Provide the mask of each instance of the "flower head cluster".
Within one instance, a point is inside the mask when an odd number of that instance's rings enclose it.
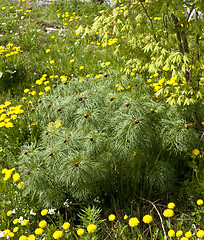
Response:
[[[21,114],[25,111],[22,109],[21,110],[22,105],[14,106],[16,107],[11,106],[10,107],[11,103],[10,101],[6,101],[5,103],[0,105],[0,128],[4,127],[9,128],[13,127],[13,125],[12,121],[16,120],[19,114]]]
[[[203,202],[204,203],[202,199],[198,199],[197,201],[197,205],[201,206],[202,204],[203,206]]]
[[[110,214],[112,215],[109,215],[108,219],[110,220],[108,221],[114,221],[116,217],[114,214]]]
[[[6,59],[7,58],[14,55],[18,54],[19,52],[23,52],[20,47],[15,46],[14,47],[12,43],[9,43],[5,46],[7,47],[0,46],[0,55],[6,54],[5,55]]]
[[[135,227],[140,223],[138,219],[135,217],[134,218],[130,218],[129,223],[130,227]]]
[[[89,233],[94,233],[96,230],[96,225],[92,224],[89,224],[87,227],[88,234]]]
[[[169,217],[169,218],[174,216],[174,211],[171,209],[167,209],[165,210],[164,210],[163,214],[165,217]]]
[[[143,217],[143,221],[144,223],[148,223],[148,224],[152,222],[153,219],[152,216],[148,215],[146,215]]]

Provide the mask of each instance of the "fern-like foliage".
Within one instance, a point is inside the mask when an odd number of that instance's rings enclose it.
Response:
[[[32,120],[41,124],[42,130],[41,140],[34,145],[26,145],[22,147],[22,153],[19,159],[18,164],[25,181],[24,194],[37,198],[47,206],[59,206],[67,199],[80,201],[93,200],[97,197],[101,200],[116,198],[126,200],[137,194],[150,197],[153,192],[163,193],[172,191],[180,180],[181,173],[188,169],[188,154],[198,143],[199,133],[194,126],[193,118],[182,109],[178,107],[170,107],[160,100],[153,100],[149,97],[147,88],[140,78],[134,79],[120,79],[117,75],[113,75],[109,78],[101,78],[100,82],[95,79],[90,79],[80,83],[77,78],[70,80],[67,85],[59,83],[57,87],[44,96],[31,114]],[[116,84],[124,86],[123,91],[117,89]],[[189,129],[185,127],[187,123],[192,125]],[[30,174],[25,174],[28,169]]]

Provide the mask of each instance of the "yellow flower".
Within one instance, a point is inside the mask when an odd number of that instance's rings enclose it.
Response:
[[[41,212],[42,217],[43,216],[47,215],[48,211],[47,209],[43,209]]]
[[[96,225],[92,224],[89,224],[87,227],[87,231],[90,233],[94,233],[96,230]]]
[[[64,230],[68,230],[70,226],[70,223],[66,222],[65,222],[62,227],[63,227]]]
[[[41,85],[43,82],[40,80],[36,80],[36,84],[39,85]]]
[[[17,224],[19,221],[19,219],[14,219],[13,222],[13,224]]]
[[[80,68],[80,70],[84,69],[84,66],[80,66],[79,70]]]
[[[170,237],[174,237],[175,233],[175,231],[171,229],[171,230],[168,231],[168,236]]]
[[[203,230],[199,230],[196,235],[197,235],[197,237],[202,239],[203,237],[204,239],[204,231]]]
[[[129,224],[131,227],[135,227],[140,223],[138,219],[136,218],[131,218],[130,217]]]
[[[163,215],[166,217],[170,217],[174,216],[174,211],[171,209],[166,209],[165,211],[164,209]]]
[[[61,231],[55,231],[53,234],[53,238],[55,239],[59,239],[63,236],[63,232]]]
[[[42,234],[44,230],[41,228],[36,228],[35,231],[36,236],[37,235],[41,235]]]
[[[21,182],[16,186],[20,189],[23,187],[23,182]]]
[[[14,237],[14,233],[13,232],[9,232],[11,233],[8,233],[9,238],[10,238]]]
[[[27,237],[24,235],[23,235],[19,237],[19,240],[27,240]]]
[[[155,77],[159,76],[159,74],[157,73],[155,73],[154,76]]]
[[[111,221],[114,221],[116,217],[114,214],[110,214],[108,218],[110,222]]]
[[[19,181],[20,177],[21,176],[17,173],[16,172],[13,176],[13,180],[16,182]]]
[[[185,237],[190,238],[193,236],[191,232],[189,231],[185,233]]]
[[[54,64],[56,62],[54,60],[50,60],[50,64]]]
[[[44,85],[48,85],[50,82],[49,81],[45,81],[44,84]]]
[[[169,67],[163,67],[164,72],[165,71],[169,71],[170,70]]]
[[[153,219],[152,216],[148,215],[146,215],[143,217],[143,221],[144,223],[148,223],[148,224],[152,222]]]
[[[188,240],[188,238],[184,237],[183,237],[179,240]]]
[[[124,220],[128,219],[128,216],[126,214],[124,217]]]
[[[175,206],[176,205],[172,202],[171,201],[168,205],[169,210],[170,209],[173,209]]]
[[[10,101],[6,101],[4,104],[6,107],[12,104],[11,103]]]
[[[46,86],[45,89],[45,91],[48,91],[52,88],[50,86]]]
[[[17,232],[19,229],[19,227],[15,227],[13,230],[13,232]]]
[[[90,74],[87,74],[86,77],[89,78],[90,76]]]
[[[2,174],[5,174],[8,170],[9,169],[6,168],[2,169]]]
[[[36,93],[36,91],[32,91],[31,94],[32,95],[34,96]]]
[[[52,50],[48,49],[47,48],[46,53],[48,53]]]
[[[178,238],[182,236],[183,232],[183,231],[180,230],[176,232],[176,237],[178,237]]]
[[[134,76],[135,74],[136,73],[132,72],[131,71],[130,76]]]
[[[29,222],[27,219],[23,219],[23,221],[21,223],[22,226],[27,226]]]
[[[7,213],[7,216],[9,216],[13,213],[12,212],[10,209]]]
[[[197,156],[198,154],[199,156],[200,152],[198,149],[194,149],[192,152],[192,154]]]
[[[4,7],[0,8],[4,11],[6,8],[7,7]]]
[[[106,62],[105,65],[108,66],[111,64],[110,62]]]
[[[43,95],[43,92],[39,92],[39,96]]]
[[[35,235],[32,234],[28,236],[27,240],[35,240],[36,239]]]
[[[51,39],[54,39],[55,37],[56,36],[51,36]]]
[[[200,205],[198,206],[203,205],[203,203],[204,203],[202,199],[198,199],[197,201],[197,205]]]
[[[40,228],[44,228],[47,224],[48,223],[44,220],[43,220],[39,222],[39,226]]]
[[[80,228],[77,230],[77,235],[81,236],[82,235],[84,234],[84,229]]]
[[[72,59],[71,58],[70,63],[72,63],[76,60]]]

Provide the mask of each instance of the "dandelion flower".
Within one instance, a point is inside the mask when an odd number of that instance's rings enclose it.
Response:
[[[48,49],[47,48],[46,53],[48,53],[52,50]]]
[[[41,212],[42,217],[43,216],[47,215],[48,211],[47,209],[43,209]]]
[[[108,219],[110,220],[108,221],[114,221],[116,217],[114,214],[110,214],[112,215],[109,215]]]
[[[174,211],[171,209],[166,209],[165,211],[164,209],[163,215],[166,217],[170,217],[174,216]]]
[[[129,224],[131,227],[135,227],[140,223],[138,219],[136,217],[134,218],[130,218],[129,223]]]
[[[169,67],[163,67],[164,72],[165,71],[169,71],[170,70]]]
[[[153,219],[152,216],[148,215],[146,215],[143,217],[143,221],[144,223],[148,223],[148,224],[152,222]]]
[[[13,224],[17,224],[19,221],[19,219],[14,219],[13,222]]]
[[[10,209],[7,213],[7,216],[9,216],[13,213],[12,212]]]
[[[36,84],[39,85],[41,85],[43,82],[40,80],[36,80]]]
[[[50,64],[54,64],[56,62],[54,60],[50,60]]]
[[[174,237],[175,233],[175,231],[171,229],[171,230],[168,231],[168,236],[170,237]]]
[[[32,91],[31,94],[32,95],[34,96],[36,93],[36,91]]]
[[[17,173],[16,172],[13,176],[13,180],[16,182],[19,181],[20,177],[21,176]]]
[[[50,86],[46,86],[45,89],[45,91],[48,91],[52,88]]]
[[[198,154],[199,156],[200,152],[198,149],[194,149],[192,152],[192,154],[197,156]]]
[[[20,182],[20,184],[19,182],[17,186],[20,190],[23,186],[23,182]]]
[[[30,90],[26,88],[25,90],[24,88],[24,93],[28,93],[29,91]]]
[[[43,220],[39,222],[39,226],[40,228],[44,228],[47,224],[48,223],[44,220]]]
[[[19,227],[15,227],[13,230],[13,232],[17,232],[19,229]]]
[[[183,237],[179,240],[188,240],[188,238],[187,237]]]
[[[202,199],[198,199],[197,201],[197,205],[200,205],[198,206],[203,205],[203,203],[204,203]]]
[[[68,230],[70,226],[70,223],[66,222],[65,222],[62,227],[63,227],[64,230]]]
[[[42,234],[44,230],[41,228],[36,228],[35,231],[36,236],[37,235],[41,235]]]
[[[124,220],[128,219],[128,216],[126,214],[124,217]]]
[[[185,233],[185,237],[190,238],[193,236],[191,232],[189,231]]]
[[[27,226],[29,222],[27,219],[23,219],[23,221],[21,223],[22,226]]]
[[[180,230],[176,232],[176,237],[178,237],[178,238],[182,236],[183,235],[183,231]]]
[[[19,237],[19,240],[27,240],[27,237],[24,235],[23,235]]]
[[[80,66],[80,68],[78,69],[83,70],[84,68],[84,66]]]
[[[53,234],[53,238],[55,239],[59,239],[63,236],[63,232],[58,230],[59,231],[55,231]]]
[[[70,63],[72,63],[76,60],[72,59],[71,58]]]
[[[82,235],[83,235],[85,231],[83,230],[85,229],[79,228],[77,231],[77,235],[81,236]]]
[[[32,234],[28,236],[27,240],[35,240],[36,239],[35,235]]]
[[[173,209],[175,206],[176,205],[172,202],[171,201],[168,205],[169,210],[170,209]]]
[[[196,235],[197,235],[197,237],[202,239],[203,237],[204,239],[204,231],[203,230],[199,230]]]
[[[94,233],[96,230],[96,225],[92,224],[89,224],[87,227],[87,231],[90,233]]]

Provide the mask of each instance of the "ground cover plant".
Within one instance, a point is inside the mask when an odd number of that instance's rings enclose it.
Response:
[[[186,239],[200,239],[204,237],[203,226],[204,146],[203,142],[204,114],[203,100],[204,80],[202,8],[202,1],[187,3],[181,0],[165,2],[161,8],[161,1],[139,1],[118,3],[113,8],[106,4],[88,3],[73,1],[57,1],[45,8],[39,6],[33,1],[1,1],[0,6],[1,15],[0,76],[1,93],[0,118],[0,164],[1,168],[0,209],[0,237],[19,239]]]

